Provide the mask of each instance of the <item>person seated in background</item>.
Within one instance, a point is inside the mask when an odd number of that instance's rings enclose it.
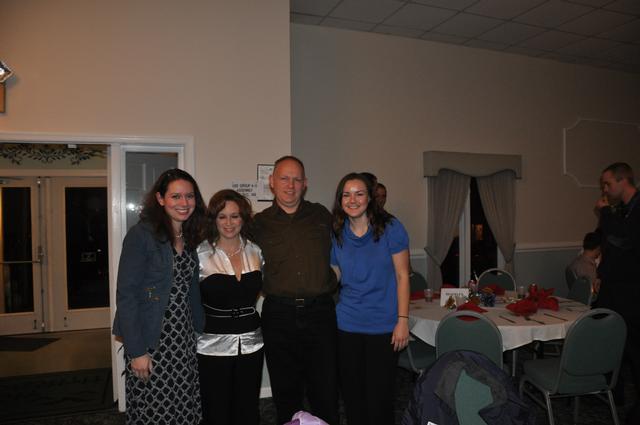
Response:
[[[378,182],[375,188],[375,201],[377,202],[381,209],[384,209],[385,203],[386,205],[387,195],[387,190],[385,185],[379,182]]]
[[[600,280],[597,275],[597,267],[601,254],[601,239],[599,234],[594,232],[588,232],[583,239],[583,252],[571,262],[567,269],[567,270],[571,272],[575,278],[586,278],[591,282],[592,290],[595,293],[599,292]],[[570,285],[574,282],[566,282]]]

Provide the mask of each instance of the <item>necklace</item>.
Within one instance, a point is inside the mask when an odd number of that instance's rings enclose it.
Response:
[[[177,240],[178,239],[182,239],[183,237],[183,232],[181,229],[180,233],[175,236]]]
[[[241,252],[242,248],[242,244],[240,244],[236,250],[234,252],[230,253],[226,250],[221,248],[228,258],[231,258]]]

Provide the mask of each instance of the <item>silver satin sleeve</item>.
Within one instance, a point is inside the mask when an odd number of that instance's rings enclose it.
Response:
[[[252,354],[264,346],[261,327],[253,331],[241,334],[213,334],[203,333],[198,336],[197,347],[197,354],[213,356],[235,356],[239,355],[239,346],[242,354]]]

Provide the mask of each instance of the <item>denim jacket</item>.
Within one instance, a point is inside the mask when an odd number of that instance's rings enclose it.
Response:
[[[173,282],[173,254],[170,242],[159,240],[149,224],[141,221],[129,230],[124,240],[118,270],[116,301],[116,312],[113,327],[113,334],[120,337],[124,345],[125,354],[135,358],[147,353],[149,349],[157,346],[161,332],[163,318],[168,305],[170,292]],[[194,250],[192,254],[196,260],[189,293],[195,332],[202,332],[204,321],[204,313],[200,298],[198,275],[197,256]]]

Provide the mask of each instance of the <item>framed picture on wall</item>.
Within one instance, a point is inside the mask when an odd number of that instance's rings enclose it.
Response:
[[[257,167],[257,202],[271,202],[273,199],[273,195],[270,188],[269,183],[269,177],[272,173],[274,168],[274,164],[258,164]]]

